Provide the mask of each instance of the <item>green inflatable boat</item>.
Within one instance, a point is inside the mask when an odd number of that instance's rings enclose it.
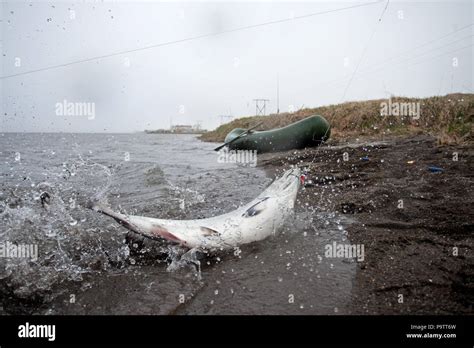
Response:
[[[328,139],[330,135],[330,126],[326,119],[318,115],[314,115],[301,120],[284,127],[266,131],[255,131],[238,128],[232,130],[225,138],[225,143],[229,143],[228,146],[230,150],[255,150],[259,153],[270,152],[285,151],[293,149],[301,149],[307,147],[312,147],[317,146]]]

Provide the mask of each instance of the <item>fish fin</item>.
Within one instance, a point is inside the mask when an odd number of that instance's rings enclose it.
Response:
[[[220,232],[219,232],[215,230],[204,226],[200,226],[201,233],[205,236],[220,235]]]
[[[151,230],[154,235],[158,237],[160,237],[167,240],[179,243],[186,243],[183,240],[167,229],[165,227],[158,224],[154,224],[152,230]]]
[[[262,200],[253,205],[245,211],[242,215],[242,217],[251,217],[255,216],[259,214],[265,209],[261,204],[266,201],[270,197],[264,197]],[[260,208],[259,206],[260,204]]]

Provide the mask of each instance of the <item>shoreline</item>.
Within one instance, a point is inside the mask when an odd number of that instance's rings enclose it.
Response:
[[[88,266],[92,272],[84,274],[81,280],[54,282],[52,288],[18,295],[10,280],[4,280],[0,286],[4,299],[2,314],[44,314],[48,313],[83,314],[315,314],[472,314],[474,280],[473,236],[473,169],[474,150],[471,145],[438,145],[434,136],[418,135],[382,139],[365,137],[351,141],[330,141],[322,147],[258,155],[257,170],[262,171],[259,186],[247,192],[248,199],[265,186],[266,178],[274,177],[292,165],[307,167],[312,184],[299,192],[295,212],[306,212],[292,225],[292,231],[242,248],[242,255],[227,254],[208,259],[203,269],[206,273],[205,283],[195,283],[187,272],[166,273],[160,246],[130,238],[123,227],[117,226],[118,231],[111,231],[110,222],[93,214],[90,221],[96,221],[94,233],[109,231],[121,241],[123,237],[131,251],[132,263],[129,259],[103,258],[99,252]],[[345,259],[327,259],[324,254],[325,244],[341,241],[338,218],[327,228],[325,217],[335,214],[351,222],[343,227],[347,232],[347,243],[364,246],[364,259],[357,262]],[[216,204],[214,199],[225,199],[216,205],[233,204],[243,193],[241,187],[223,198],[217,189],[231,177],[217,172],[214,179],[206,179],[215,186],[206,209],[211,212]],[[177,305],[177,295],[187,293],[186,305]],[[197,217],[207,205],[198,203],[192,213]],[[242,173],[241,177],[255,184],[255,175]],[[143,216],[159,210],[140,206]],[[295,305],[288,303],[288,294],[295,294],[298,301]],[[137,177],[137,187],[145,187],[146,177]],[[443,169],[442,173],[430,172],[427,167],[434,165]],[[113,251],[117,244],[111,239],[105,246]],[[70,293],[78,295],[76,304],[69,303]],[[310,226],[306,223],[316,215],[321,216]],[[458,152],[458,161],[453,161],[453,152]],[[117,287],[127,290],[116,294]],[[457,248],[457,255],[453,256],[453,248]],[[397,207],[402,199],[403,207]],[[398,302],[401,294],[404,302]]]
[[[242,128],[247,129],[259,124],[256,131],[260,131],[280,128],[314,115],[322,115],[331,125],[331,138],[348,140],[356,138],[366,137],[371,139],[398,136],[412,136],[418,134],[430,134],[436,137],[438,144],[460,144],[473,143],[474,139],[472,135],[472,119],[474,107],[474,93],[454,93],[443,96],[435,96],[420,98],[397,97],[393,96],[387,99],[378,99],[362,101],[353,101],[330,105],[301,109],[295,112],[286,112],[264,116],[249,116],[236,119],[200,136],[200,140],[208,142],[223,142],[227,134],[235,128]],[[396,105],[400,107],[407,104],[413,104],[417,106],[417,112],[415,116],[409,111],[392,113],[387,110],[387,103]]]

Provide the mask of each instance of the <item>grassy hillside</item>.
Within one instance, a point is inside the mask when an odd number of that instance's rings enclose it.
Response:
[[[277,115],[243,117],[221,126],[214,130],[202,135],[200,139],[213,142],[222,142],[229,131],[235,128],[249,128],[260,122],[264,123],[256,130],[266,130],[284,126],[313,114],[319,114],[326,118],[332,125],[332,139],[337,139],[361,136],[375,136],[400,135],[414,133],[426,133],[434,135],[438,138],[439,143],[461,143],[474,141],[473,132],[474,110],[474,94],[451,94],[446,96],[417,99],[415,98],[391,97],[392,104],[396,102],[420,102],[420,115],[419,120],[409,116],[381,116],[381,103],[389,101],[385,99],[354,102],[349,102],[341,104],[302,109],[294,113],[281,113]]]

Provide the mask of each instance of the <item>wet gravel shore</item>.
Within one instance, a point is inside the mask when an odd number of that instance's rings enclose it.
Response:
[[[351,243],[365,245],[365,257],[363,262],[358,262],[351,297],[350,314],[450,314],[473,313],[474,294],[473,219],[473,167],[474,149],[471,145],[438,146],[435,139],[429,136],[418,135],[406,137],[387,139],[383,142],[367,139],[345,142],[331,142],[331,146],[274,154],[263,154],[258,157],[259,165],[270,173],[278,171],[290,164],[296,164],[308,168],[308,179],[312,181],[299,195],[300,205],[313,205],[316,209],[339,212],[352,217],[356,221],[348,227],[348,237]]]

